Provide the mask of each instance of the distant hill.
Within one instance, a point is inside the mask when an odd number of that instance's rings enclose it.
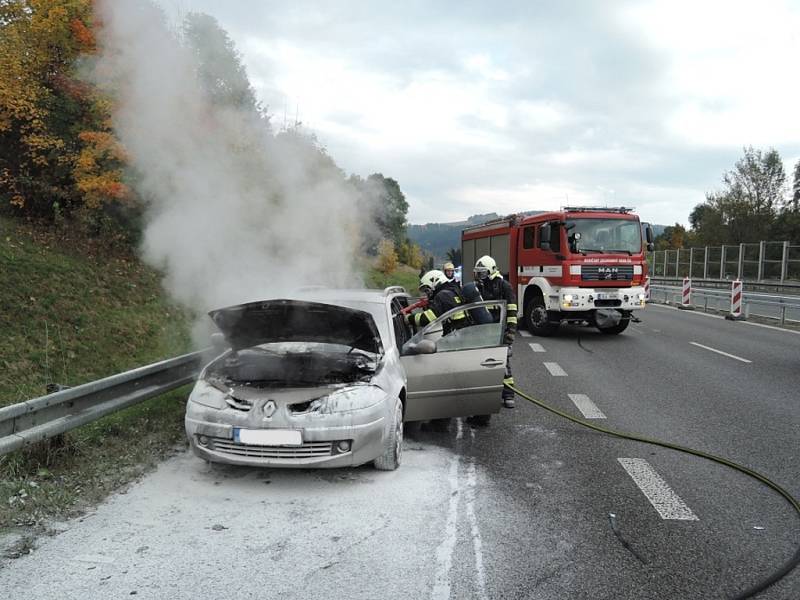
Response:
[[[461,231],[467,226],[478,225],[501,217],[496,212],[471,216],[464,221],[441,223],[428,223],[424,225],[408,225],[407,232],[409,239],[420,246],[426,252],[433,255],[437,264],[446,260],[447,251],[452,248],[460,248]],[[653,224],[654,237],[660,235],[666,226]],[[530,211],[523,214],[536,214],[543,211]]]
[[[467,226],[476,225],[500,218],[497,213],[487,213],[489,214],[474,215],[463,221],[443,223],[430,223],[423,225],[408,225],[407,232],[409,239],[420,246],[423,250],[435,256],[435,262],[439,263],[445,260],[447,251],[452,248],[460,248],[461,231]]]

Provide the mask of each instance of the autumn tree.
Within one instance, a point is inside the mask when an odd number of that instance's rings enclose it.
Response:
[[[398,263],[398,256],[395,250],[394,242],[392,240],[384,239],[378,244],[378,262],[377,267],[379,271],[385,275],[388,275],[396,270]]]
[[[82,77],[80,57],[90,56],[95,50],[95,37],[93,33],[93,3],[89,0],[1,0],[0,5],[0,207],[35,216],[51,216],[55,210],[68,212],[85,205],[95,209],[104,202],[124,199],[130,191],[123,181],[122,166],[125,154],[112,133],[109,101]]]

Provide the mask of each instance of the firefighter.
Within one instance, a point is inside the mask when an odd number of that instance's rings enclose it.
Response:
[[[451,262],[445,262],[442,269],[448,281],[455,281],[455,265]]]
[[[428,306],[419,312],[408,315],[409,322],[415,330],[419,330],[446,312],[463,304],[459,289],[454,289],[444,273],[438,270],[433,270],[424,274],[420,279],[420,290],[428,297]],[[455,314],[443,324],[443,334],[445,335],[468,324],[467,315],[463,310]]]
[[[504,343],[509,347],[504,380],[504,384],[514,384],[510,363],[513,342],[517,327],[517,303],[516,296],[511,285],[504,280],[496,265],[496,261],[491,257],[487,255],[477,259],[474,269],[474,278],[481,297],[486,300],[506,300],[506,317]],[[502,393],[503,404],[507,408],[515,408],[514,392],[504,387]],[[499,318],[499,311],[494,311],[494,318],[496,322]]]

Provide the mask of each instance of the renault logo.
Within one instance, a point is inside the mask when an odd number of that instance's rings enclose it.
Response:
[[[269,419],[273,416],[277,409],[277,405],[276,405],[275,401],[270,399],[265,402],[262,408],[263,416],[264,414],[264,419]]]

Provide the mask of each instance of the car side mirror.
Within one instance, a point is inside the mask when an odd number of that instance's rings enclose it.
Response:
[[[226,340],[223,334],[218,332],[216,333],[212,333],[210,337],[211,344],[213,348],[216,352],[222,352],[229,347],[229,345]]]
[[[416,343],[408,343],[404,348],[404,355],[432,354],[436,352],[436,344],[433,340],[423,339]]]

